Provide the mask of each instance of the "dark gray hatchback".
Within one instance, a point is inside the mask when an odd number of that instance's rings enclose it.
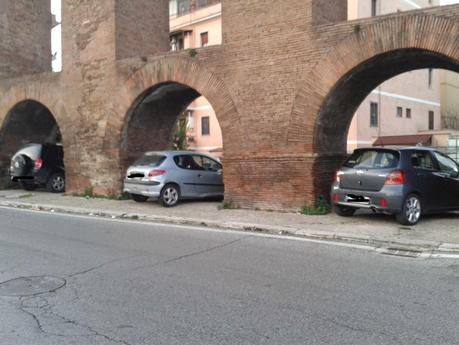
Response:
[[[429,148],[418,147],[414,148],[392,149],[369,148],[356,150],[336,174],[336,178],[331,190],[331,199],[335,213],[341,216],[352,216],[357,209],[364,208],[383,213],[394,214],[399,222],[404,225],[413,225],[417,223],[423,214],[447,211],[459,210],[459,167],[457,163],[446,155]]]

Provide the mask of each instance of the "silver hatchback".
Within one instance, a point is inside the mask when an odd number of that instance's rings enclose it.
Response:
[[[159,199],[163,206],[168,207],[174,206],[182,199],[210,198],[217,197],[223,197],[224,193],[224,187],[222,175],[222,165],[215,159],[209,156],[192,152],[184,151],[160,151],[156,152],[147,152],[128,169],[125,178],[123,191],[130,194],[135,201],[140,202],[144,202],[149,198]]]

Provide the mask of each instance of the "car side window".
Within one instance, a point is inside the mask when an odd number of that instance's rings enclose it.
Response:
[[[459,168],[457,164],[450,158],[444,155],[437,152],[433,152],[438,162],[439,166],[441,172],[449,174],[454,177],[458,177],[459,173]]]
[[[202,167],[207,171],[213,171],[215,172],[222,169],[222,168],[221,164],[207,157],[202,156]]]
[[[412,167],[416,169],[431,170],[431,171],[436,170],[436,168],[433,160],[431,154],[427,151],[416,151],[418,152],[413,152],[411,156],[411,163]]]
[[[191,158],[193,162],[192,164],[193,166],[193,170],[205,170],[203,166],[202,160],[202,156],[196,155],[192,155]]]
[[[183,169],[190,170],[203,170],[200,160],[200,156],[182,155],[174,157],[174,161],[178,167]]]

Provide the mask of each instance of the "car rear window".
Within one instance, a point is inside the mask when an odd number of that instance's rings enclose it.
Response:
[[[398,166],[399,158],[399,153],[394,151],[368,150],[356,150],[351,156],[344,164],[345,167],[354,168],[377,169],[385,169],[394,168]]]
[[[133,164],[135,165],[148,166],[153,166],[155,167],[160,165],[166,158],[166,156],[152,153],[146,153],[139,159]]]
[[[42,149],[42,145],[40,144],[31,144],[24,147],[17,152],[15,156],[20,154],[28,156],[30,159],[35,160],[39,159],[41,156]]]

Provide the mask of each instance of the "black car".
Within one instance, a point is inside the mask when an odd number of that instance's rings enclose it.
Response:
[[[447,211],[459,210],[459,167],[457,163],[446,155],[429,148],[417,147],[413,148],[393,149],[378,148],[357,149],[336,174],[336,178],[331,190],[331,199],[335,213],[341,216],[352,216],[357,209],[364,208],[385,213],[394,214],[399,222],[404,225],[413,225],[417,223],[423,214]]]
[[[46,186],[48,191],[56,193],[64,192],[65,188],[65,176],[63,156],[63,149],[62,145],[48,144],[28,144],[22,148],[12,157],[10,171],[12,181],[19,182],[23,189],[28,190],[33,190],[40,186]]]

